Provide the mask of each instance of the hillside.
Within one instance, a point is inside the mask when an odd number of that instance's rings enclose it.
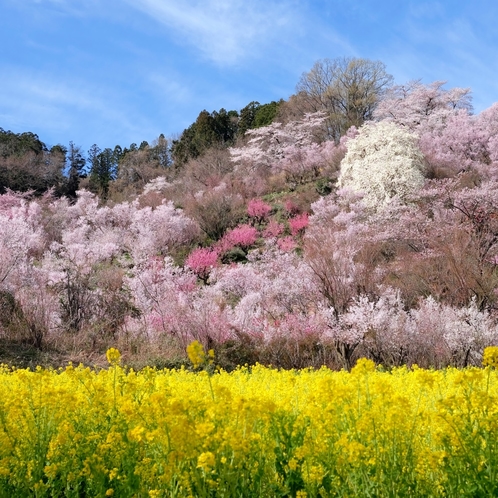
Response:
[[[179,365],[185,358],[185,347],[194,339],[215,350],[219,363],[228,370],[239,364],[259,362],[287,368],[324,365],[350,368],[359,355],[389,366],[414,363],[429,367],[480,364],[484,347],[498,344],[497,300],[498,276],[498,104],[473,116],[468,89],[446,89],[440,81],[430,85],[418,83],[385,87],[369,114],[347,129],[330,126],[340,118],[326,107],[297,112],[299,96],[279,104],[279,112],[261,126],[248,128],[224,144],[214,143],[175,163],[164,139],[127,150],[115,176],[103,187],[94,168],[86,178],[76,170],[79,190],[72,197],[49,190],[43,195],[6,191],[0,198],[0,359],[13,363],[44,362],[58,364],[70,359],[99,362],[108,346],[119,347],[129,364]],[[103,156],[95,149],[94,164],[101,164]],[[38,154],[56,154],[42,149]]]

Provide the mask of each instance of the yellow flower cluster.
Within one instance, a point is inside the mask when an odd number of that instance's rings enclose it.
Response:
[[[195,369],[208,366],[213,365],[214,361],[214,350],[210,349],[206,355],[203,345],[199,341],[195,340],[187,346],[186,350],[188,357],[192,364]]]
[[[0,496],[119,496],[190,497],[199,496],[497,496],[498,490],[498,371],[492,367],[430,371],[415,367],[381,371],[370,361],[362,360],[350,373],[327,370],[279,371],[259,366],[209,375],[206,371],[144,369],[138,372],[119,366],[120,356],[117,351],[107,353],[111,369],[97,371],[81,366],[55,370],[22,370],[0,369]]]
[[[483,365],[486,366],[491,366],[497,368],[498,366],[498,347],[494,346],[492,346],[484,349],[483,360]]]
[[[107,350],[106,355],[107,360],[110,365],[118,365],[120,362],[121,358],[121,354],[118,349],[113,348],[111,348]]]

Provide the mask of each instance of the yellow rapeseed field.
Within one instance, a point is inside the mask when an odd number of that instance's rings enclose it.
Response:
[[[109,368],[101,370],[71,366],[58,370],[19,370],[3,367],[0,371],[0,497],[114,496],[119,497],[230,497],[427,496],[494,496],[498,495],[498,348],[486,350],[483,368],[453,369],[429,371],[411,367],[385,371],[368,360],[360,360],[351,372],[326,370],[280,371],[260,366],[241,368],[233,372],[214,371],[213,356],[194,346],[188,353],[195,361],[197,371],[144,369],[138,372],[120,366],[120,354],[115,348],[108,351]]]

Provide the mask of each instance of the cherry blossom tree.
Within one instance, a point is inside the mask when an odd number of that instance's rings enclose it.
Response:
[[[384,120],[391,121],[411,131],[421,130],[426,131],[437,129],[443,126],[447,117],[462,110],[470,113],[472,109],[470,88],[453,88],[448,90],[444,89],[445,81],[438,81],[425,85],[418,81],[413,81],[403,85],[395,85],[386,91],[373,113],[374,119],[378,121]]]
[[[252,175],[267,177],[270,173],[277,174],[283,173],[288,180],[297,184],[305,182],[316,177],[320,168],[325,166],[330,158],[333,144],[319,145],[315,132],[322,124],[325,118],[324,113],[318,112],[311,114],[306,114],[302,120],[291,122],[285,125],[276,121],[268,126],[258,128],[246,131],[246,135],[249,139],[246,145],[230,149],[231,156],[237,167]]]

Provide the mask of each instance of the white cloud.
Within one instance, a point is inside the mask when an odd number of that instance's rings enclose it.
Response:
[[[176,0],[125,0],[129,5],[142,11],[174,31],[179,43],[193,46],[202,53],[204,57],[221,65],[233,65],[260,49],[298,29],[298,17],[291,1],[270,1],[256,0],[252,1],[236,0],[185,0],[180,2]]]

